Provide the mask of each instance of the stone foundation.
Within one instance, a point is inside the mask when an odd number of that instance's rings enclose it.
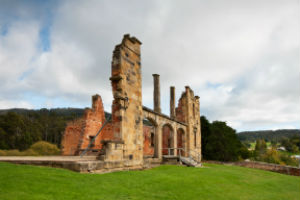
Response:
[[[161,160],[153,158],[145,158],[142,165],[128,166],[126,160],[112,161],[104,161],[100,160],[95,156],[88,156],[84,157],[74,156],[49,156],[37,157],[25,156],[27,157],[21,156],[11,156],[9,157],[0,157],[0,162],[8,162],[16,164],[21,164],[42,166],[60,168],[71,170],[76,172],[87,173],[105,173],[117,171],[130,170],[140,170],[155,167],[161,165]]]

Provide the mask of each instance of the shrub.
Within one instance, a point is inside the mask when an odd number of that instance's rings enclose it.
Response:
[[[30,147],[30,149],[37,153],[37,154],[42,155],[59,155],[60,153],[60,151],[56,145],[43,141],[38,141],[40,142],[37,142]]]
[[[6,156],[6,151],[2,150],[0,150],[0,156]]]
[[[294,158],[291,157],[291,156],[284,154],[280,154],[280,160],[286,164],[286,165],[297,166],[298,166],[299,162],[300,161],[298,161]]]
[[[267,150],[267,152],[263,154],[260,154],[255,157],[252,158],[257,161],[261,161],[269,163],[279,164],[283,165],[298,166],[298,164],[299,164],[297,160],[286,154],[281,153],[276,150],[276,148],[272,148],[272,149]]]
[[[12,150],[7,150],[6,152],[6,156],[21,156],[21,152],[18,150],[14,149]]]
[[[285,163],[281,161],[280,157],[276,149],[272,149],[268,150],[265,154],[260,155],[260,160],[265,162],[279,164],[285,164]]]
[[[33,150],[32,149],[28,149],[22,152],[21,153],[22,156],[39,156],[39,154]]]
[[[247,146],[242,145],[242,146],[239,151],[239,153],[242,159],[246,159],[250,157],[251,153],[250,152],[246,147]]]

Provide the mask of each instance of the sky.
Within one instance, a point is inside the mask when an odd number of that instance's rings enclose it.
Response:
[[[115,46],[121,42],[123,35],[127,33],[138,38],[142,43],[142,79],[143,105],[153,108],[153,82],[152,74],[160,74],[162,112],[169,115],[169,86],[176,86],[176,102],[187,85],[191,87],[196,95],[200,96],[200,112],[211,121],[219,120],[224,121],[238,131],[273,129],[289,129],[300,128],[300,14],[299,0],[172,0],[154,0],[150,1],[130,0],[19,0],[0,0],[0,109],[17,108],[39,109],[44,108],[71,107],[83,108],[91,106],[91,95],[101,94],[106,112],[111,112],[112,94],[110,80],[112,52]]]

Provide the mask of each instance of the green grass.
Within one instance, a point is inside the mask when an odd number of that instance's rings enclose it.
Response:
[[[251,141],[250,146],[251,144],[250,149],[254,150],[255,148],[256,142],[252,142]],[[272,146],[271,142],[266,142],[267,148],[270,148]]]
[[[37,200],[80,199],[90,200],[109,199],[165,199],[175,200],[189,199],[230,200],[243,199],[256,200],[254,199],[265,200],[288,199],[286,200],[300,199],[300,178],[271,172],[233,166],[229,166],[206,164],[204,168],[193,168],[181,166],[161,166],[153,169],[141,171],[128,171],[105,174],[82,174],[62,169],[50,168],[25,165],[17,165],[0,162],[0,200],[26,199],[30,200],[39,199]]]

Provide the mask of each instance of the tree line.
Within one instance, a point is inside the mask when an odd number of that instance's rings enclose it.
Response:
[[[271,142],[271,141],[275,142],[279,142],[285,139],[291,138],[295,136],[300,136],[300,130],[298,129],[282,129],[278,130],[274,130],[254,131],[247,131],[238,133],[238,136],[241,141],[255,142],[255,141],[259,139],[263,139],[267,142]]]
[[[59,147],[61,142],[62,136],[67,123],[67,122],[72,120],[83,115],[84,109],[79,109],[67,108],[65,109],[46,109],[34,110],[20,109],[0,110],[0,149],[11,149],[26,150],[34,143],[41,140],[49,142],[55,144]]]

